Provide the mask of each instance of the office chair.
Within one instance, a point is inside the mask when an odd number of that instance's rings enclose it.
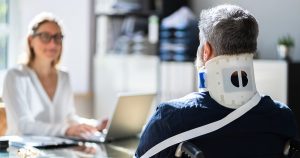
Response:
[[[292,139],[290,142],[290,146],[288,154],[288,156],[286,157],[291,158],[296,158],[300,157],[300,151],[299,153],[300,149],[300,140],[298,139]]]
[[[175,157],[182,157],[183,155],[184,154],[188,156],[190,158],[205,158],[204,153],[196,146],[192,143],[187,141],[179,144],[176,150]],[[283,158],[299,158],[300,156],[299,149],[300,151],[300,140],[294,139],[293,138],[290,142],[290,148],[289,148],[287,156]]]
[[[186,154],[188,157],[193,158],[205,158],[203,153],[198,147],[191,143],[187,141],[185,142],[183,142],[179,144],[177,148],[175,153],[175,157],[180,157],[184,154]]]

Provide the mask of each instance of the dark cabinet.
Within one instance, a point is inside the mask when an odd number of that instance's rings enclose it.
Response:
[[[293,111],[298,124],[298,128],[300,129],[300,91],[300,73],[299,75],[300,69],[300,63],[289,63],[288,66],[288,104],[289,106],[292,110]],[[299,132],[299,137],[300,135],[300,130]]]

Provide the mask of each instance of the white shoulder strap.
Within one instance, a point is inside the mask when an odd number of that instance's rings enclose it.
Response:
[[[141,158],[148,158],[171,146],[190,139],[209,133],[217,130],[232,122],[243,115],[244,114],[258,104],[261,99],[261,97],[258,92],[249,100],[249,101],[237,109],[232,112],[222,119],[202,126],[184,132],[171,137],[157,144],[150,149],[143,155],[142,154]]]

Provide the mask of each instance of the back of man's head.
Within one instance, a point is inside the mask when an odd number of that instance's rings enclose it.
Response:
[[[257,22],[253,15],[252,15],[246,10],[240,7],[233,5],[221,5],[201,12],[199,25],[200,35],[200,46],[207,42],[211,44],[215,56],[224,55],[234,55],[246,53],[255,53],[257,46],[257,38],[259,30]]]

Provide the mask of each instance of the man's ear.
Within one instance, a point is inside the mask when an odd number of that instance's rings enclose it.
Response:
[[[212,58],[213,56],[214,58],[213,50],[211,44],[209,42],[205,42],[204,46],[203,47],[203,61],[205,62]]]

